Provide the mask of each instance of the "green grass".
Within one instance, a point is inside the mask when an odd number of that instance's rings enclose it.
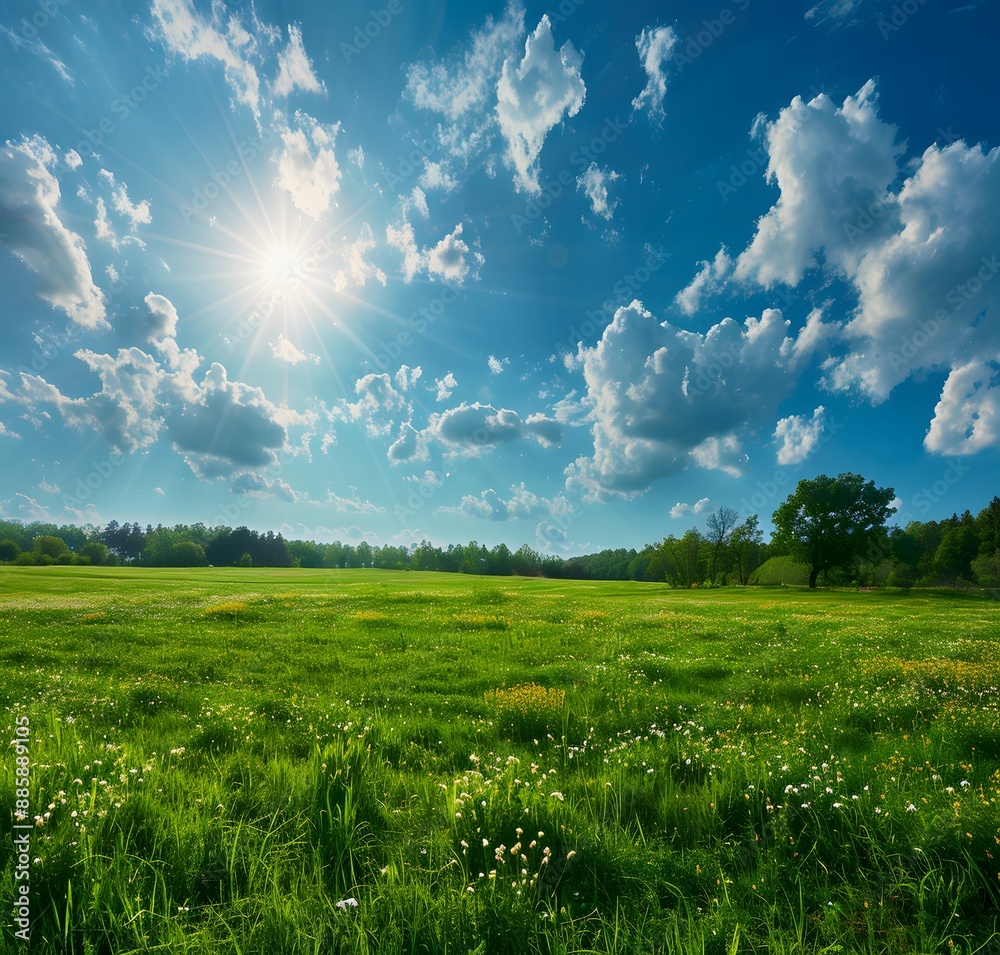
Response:
[[[125,955],[129,953],[636,953],[1000,953],[1000,607],[986,600],[945,594],[892,595],[772,590],[669,591],[657,585],[354,571],[7,568],[0,578],[0,692],[9,740],[19,716],[30,717],[32,848],[32,952]],[[8,833],[14,823],[14,750],[0,779],[0,816]],[[14,899],[12,840],[0,840],[0,898]],[[23,951],[6,926],[0,950]]]

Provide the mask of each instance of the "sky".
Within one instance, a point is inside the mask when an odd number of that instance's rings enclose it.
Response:
[[[895,491],[900,524],[981,509],[1000,489],[1000,115],[995,106],[995,48],[1000,12],[995,0],[853,0],[768,4],[761,0],[496,2],[195,0],[4,0],[0,11],[0,517],[28,521],[238,524],[320,542],[524,544],[563,557],[608,547],[638,547],[698,525],[723,504],[770,527],[770,516],[802,478],[853,471]]]

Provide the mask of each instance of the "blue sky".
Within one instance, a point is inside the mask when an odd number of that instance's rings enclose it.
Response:
[[[564,556],[611,546],[638,546],[700,523],[721,504],[768,518],[800,478],[853,471],[895,488],[902,522],[983,507],[997,490],[1000,419],[1000,115],[994,107],[996,2],[829,0],[815,4],[582,2],[459,5],[403,0],[330,3],[174,0],[137,4],[48,0],[0,3],[0,246],[0,516],[31,521],[244,524],[320,541],[525,543]]]

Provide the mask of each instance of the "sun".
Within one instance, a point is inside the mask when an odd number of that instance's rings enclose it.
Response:
[[[278,243],[262,250],[259,261],[256,266],[260,281],[268,288],[282,288],[290,290],[299,286],[307,277],[305,266],[306,251],[294,243]]]

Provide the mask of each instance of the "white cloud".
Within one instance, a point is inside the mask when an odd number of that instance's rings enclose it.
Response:
[[[64,161],[69,169],[75,171],[81,167],[83,161],[79,154],[74,149],[70,149],[64,156]]]
[[[434,384],[436,388],[436,400],[440,402],[449,399],[453,392],[457,387],[458,383],[453,373],[449,371],[443,378],[435,379]]]
[[[675,296],[675,303],[685,315],[692,315],[701,310],[703,299],[719,291],[731,274],[732,260],[723,246],[712,261],[704,260],[698,263],[700,269],[690,284]]]
[[[405,219],[397,226],[388,225],[386,231],[387,244],[401,252],[403,256],[403,274],[405,282],[410,282],[422,268],[424,257],[417,246],[415,235],[412,225]]]
[[[931,452],[946,455],[961,455],[972,454],[1000,445],[1000,354],[994,362],[973,361],[953,369],[946,380],[929,429],[923,445]]]
[[[74,398],[63,395],[56,386],[37,376],[22,373],[19,399],[30,412],[48,404],[53,405],[69,427],[80,430],[91,430],[101,434],[112,448],[131,452],[152,444],[159,435],[164,420],[157,393],[165,377],[156,359],[135,347],[119,350],[117,355],[99,354],[87,349],[77,351],[74,355],[101,378],[101,391],[85,398]]]
[[[292,365],[308,361],[318,364],[320,360],[318,356],[304,353],[283,335],[279,335],[278,342],[269,344],[274,358]]]
[[[129,220],[129,229],[133,234],[138,226],[151,224],[150,200],[143,200],[136,204],[132,202],[129,197],[126,184],[117,182],[114,174],[103,168],[98,173],[100,179],[106,183],[111,191],[112,206],[119,215]]]
[[[430,212],[426,198],[426,194],[418,185],[412,189],[410,202],[412,206],[422,218],[429,218]]]
[[[109,219],[106,205],[102,197],[98,197],[96,201],[95,234],[99,240],[108,242],[115,249],[119,249],[119,243],[117,235]]]
[[[146,340],[151,343],[162,339],[175,337],[178,319],[178,314],[175,307],[169,299],[164,296],[151,292],[144,299],[148,312],[148,316],[145,321],[145,328]]]
[[[210,19],[200,14],[189,0],[152,0],[151,12],[153,20],[150,30],[151,36],[188,62],[203,58],[215,61],[223,67],[225,78],[237,101],[250,109],[255,117],[259,119],[261,109],[260,94],[260,79],[254,62],[259,59],[259,47],[273,45],[280,34],[275,30],[262,24],[251,11],[251,30],[244,28],[237,12],[228,12],[222,3],[213,3]]]
[[[508,57],[516,54],[518,45],[524,34],[524,10],[519,2],[510,2],[501,20],[488,17],[482,29],[473,32],[466,48],[458,50],[444,61],[411,65],[407,71],[407,94],[417,107],[437,114],[442,118],[436,128],[436,137],[441,147],[463,164],[490,146],[496,126],[495,101],[497,84],[503,64]]]
[[[896,127],[883,123],[877,116],[877,95],[874,81],[868,81],[856,95],[847,97],[839,108],[823,93],[807,103],[796,96],[772,123],[758,117],[754,131],[765,140],[769,156],[766,178],[782,190],[779,200],[759,222],[754,240],[736,261],[735,276],[742,280],[752,279],[768,288],[780,281],[795,287],[806,270],[818,264],[817,252],[822,249],[829,266],[848,272],[853,270],[866,250],[890,230],[894,217],[887,191],[897,174],[897,161],[904,147],[896,143]],[[859,228],[869,210],[876,210],[870,226]]]
[[[334,150],[334,145],[340,125],[324,126],[305,113],[297,110],[295,117],[297,128],[285,128],[281,133],[283,148],[278,159],[279,172],[276,184],[288,192],[296,208],[315,219],[319,219],[328,211],[339,189],[340,171]]]
[[[366,260],[366,255],[376,248],[377,244],[368,223],[364,223],[358,237],[354,242],[346,244],[342,250],[346,268],[334,274],[334,287],[339,291],[345,290],[350,282],[360,287],[364,287],[369,279],[373,279],[385,287],[387,279],[385,272],[377,266]]]
[[[631,102],[634,110],[647,112],[651,120],[658,125],[662,125],[665,115],[663,104],[667,89],[667,81],[663,66],[668,62],[679,39],[671,27],[650,27],[642,30],[635,42],[647,79],[645,87]]]
[[[395,387],[389,375],[371,373],[357,380],[354,389],[359,399],[354,402],[343,401],[332,409],[331,418],[364,423],[367,432],[370,437],[385,437],[393,427],[392,415],[396,412],[409,410],[409,402],[402,392]]]
[[[498,522],[529,518],[544,514],[549,515],[566,513],[573,509],[571,504],[562,494],[552,499],[541,498],[526,488],[523,482],[518,485],[512,486],[507,497],[502,497],[492,488],[482,492],[478,495],[464,495],[458,505],[444,506],[437,509],[436,513],[456,514],[465,517]]]
[[[498,375],[502,373],[505,366],[509,364],[509,358],[497,359],[493,354],[488,357],[488,365],[491,375]]]
[[[369,500],[361,500],[356,490],[352,488],[353,494],[349,497],[340,496],[331,490],[328,490],[324,503],[338,513],[361,514],[384,514],[388,512],[385,507],[376,505]]]
[[[851,276],[859,295],[859,307],[844,331],[852,350],[829,375],[834,388],[857,387],[875,403],[884,400],[896,385],[920,370],[959,369],[974,361],[1000,356],[1000,324],[995,319],[1000,306],[1000,147],[985,153],[983,147],[959,141],[945,148],[932,146],[925,151],[892,203],[898,222],[895,232],[869,250]]]
[[[408,422],[401,425],[396,440],[388,449],[387,457],[392,465],[418,460],[425,460],[427,455],[426,442],[422,440],[422,435]]]
[[[289,484],[277,477],[270,479],[265,476],[252,471],[239,471],[232,475],[230,490],[233,494],[244,495],[257,500],[278,499],[294,504],[300,496],[295,492]]]
[[[0,31],[11,45],[15,52],[19,52],[22,47],[51,65],[59,74],[61,78],[71,85],[75,85],[75,79],[63,61],[58,58],[47,45],[42,42],[37,36],[31,39],[5,26],[0,25]],[[44,8],[39,8],[46,12]]]
[[[560,423],[541,414],[532,414],[524,421],[517,412],[509,409],[500,409],[476,402],[472,404],[463,403],[442,413],[431,415],[426,429],[420,435],[425,447],[432,441],[437,441],[451,454],[462,456],[481,456],[496,446],[529,437],[546,447],[558,445],[562,439],[562,427]]]
[[[428,251],[426,261],[427,272],[429,276],[440,276],[444,281],[455,284],[462,284],[471,272],[473,279],[478,278],[479,269],[486,259],[478,252],[472,252],[471,257],[468,244],[461,238],[463,227],[459,222],[450,234],[441,239],[438,244]],[[469,262],[470,257],[474,263],[474,268]]]
[[[728,317],[703,333],[682,330],[666,322],[660,323],[637,301],[618,310],[595,347],[581,347],[569,370],[582,370],[587,387],[584,400],[592,421],[593,455],[580,458],[567,469],[568,485],[579,487],[590,500],[613,494],[627,496],[646,489],[652,481],[694,465],[737,474],[741,463],[738,435],[747,425],[765,422],[791,390],[812,353],[789,334],[790,324],[778,310],[766,309],[759,320],[750,316],[742,326]]]
[[[458,181],[449,173],[445,164],[425,159],[424,170],[418,180],[418,184],[426,191],[440,190],[446,193],[453,191],[458,187]]]
[[[616,181],[620,178],[619,174],[607,168],[601,170],[594,161],[590,165],[577,180],[577,190],[583,189],[590,202],[593,213],[610,221],[618,204],[617,200],[609,202],[609,194],[607,185]]]
[[[697,501],[693,504],[679,502],[670,509],[670,517],[677,519],[694,514],[696,515],[702,513],[710,504],[710,499],[706,497]]]
[[[972,451],[996,445],[993,415],[995,395],[990,363],[1000,359],[1000,323],[986,319],[1000,309],[1000,150],[958,140],[945,147],[932,145],[904,168],[895,128],[878,119],[875,81],[870,81],[839,109],[822,93],[807,104],[797,97],[772,123],[758,122],[769,152],[768,176],[777,182],[781,196],[760,221],[754,240],[736,260],[735,277],[767,286],[779,281],[797,285],[808,268],[819,267],[827,280],[846,280],[857,294],[857,305],[846,324],[835,331],[820,323],[812,323],[813,345],[823,340],[837,349],[824,363],[824,386],[835,391],[856,390],[874,404],[886,400],[895,387],[911,376],[943,372],[948,376],[924,445],[930,452]],[[710,285],[717,279],[714,269],[703,284]]]
[[[468,278],[478,281],[479,271],[486,259],[480,252],[472,250],[462,237],[463,225],[459,222],[450,234],[446,235],[433,247],[419,249],[413,227],[405,216],[398,226],[388,226],[386,232],[387,243],[402,253],[404,281],[411,282],[419,273],[424,272],[431,278],[438,277],[449,283],[460,285]]]
[[[195,473],[207,478],[229,475],[244,470],[272,465],[276,461],[275,453],[285,445],[286,429],[278,420],[281,410],[268,401],[262,390],[229,379],[225,368],[220,363],[213,363],[200,384],[199,401],[190,404],[181,412],[172,414],[167,426],[173,443]]]
[[[523,59],[516,66],[511,59],[505,59],[497,87],[497,116],[507,144],[506,161],[514,171],[516,189],[534,195],[540,194],[538,159],[547,134],[565,118],[575,116],[585,103],[586,87],[580,73],[583,59],[568,40],[556,51],[549,18],[544,15],[535,30],[526,41]]]
[[[422,368],[418,366],[413,368],[403,363],[397,371],[394,377],[397,387],[402,391],[407,391],[414,387],[417,381],[422,375]]]
[[[811,418],[805,416],[793,415],[778,420],[773,436],[776,442],[781,442],[777,452],[777,463],[783,466],[800,464],[817,448],[826,425],[826,409],[821,405],[815,409]]]
[[[314,74],[312,62],[306,53],[303,46],[301,28],[294,25],[288,25],[289,45],[278,54],[279,72],[273,83],[273,92],[280,97],[286,97],[297,88],[305,92],[320,93],[325,92],[325,87]]]
[[[0,233],[6,234],[2,244],[28,268],[38,275],[38,295],[79,325],[94,329],[106,327],[104,297],[94,282],[83,239],[64,225],[59,215],[60,185],[51,170],[60,162],[45,138],[36,136],[16,143],[8,142],[0,151]]]

